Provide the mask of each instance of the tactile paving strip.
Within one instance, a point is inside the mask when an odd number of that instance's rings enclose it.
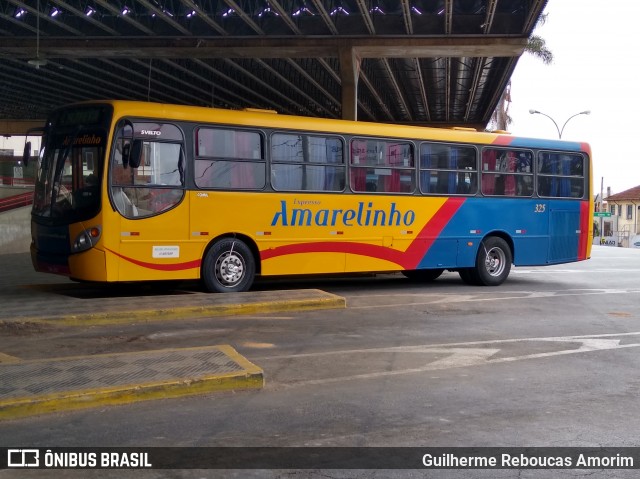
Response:
[[[228,345],[195,348],[175,349],[14,362],[0,365],[0,419],[16,416],[102,404],[115,404],[140,400],[189,395],[217,390],[255,388],[263,385],[262,370],[248,361]]]

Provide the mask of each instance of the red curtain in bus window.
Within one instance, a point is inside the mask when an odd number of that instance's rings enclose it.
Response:
[[[403,166],[403,162],[402,145],[396,145],[390,144],[387,149],[387,164],[394,168],[391,171],[391,176],[387,176],[384,191],[389,192],[400,192],[400,178],[401,170],[396,169]]]
[[[249,162],[235,162],[232,175],[232,187],[237,188],[255,188],[256,186],[253,174],[252,164]],[[251,142],[251,133],[235,132],[235,157],[248,159],[253,157],[253,152]]]
[[[360,165],[363,166],[366,164],[366,141],[351,141],[351,165],[356,166]],[[366,168],[354,168],[350,168],[351,188],[355,191],[366,191]]]
[[[516,180],[515,175],[511,174],[505,175],[504,194],[508,196],[515,196],[516,192]],[[509,173],[513,173],[516,171],[517,159],[515,153],[510,150],[507,154],[506,171]]]
[[[482,159],[482,172],[491,172],[495,171],[496,159],[497,154],[496,150],[491,149],[483,150]],[[495,191],[495,174],[491,173],[487,174],[482,174],[482,193],[486,195],[493,195]]]

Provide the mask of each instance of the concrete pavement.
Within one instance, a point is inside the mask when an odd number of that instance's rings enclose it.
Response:
[[[129,285],[101,285],[73,282],[63,277],[34,272],[28,253],[0,255],[0,401],[0,421],[58,411],[229,390],[262,388],[264,381],[263,370],[240,355],[229,345],[213,345],[202,348],[169,349],[138,352],[69,357],[52,357],[24,360],[17,355],[3,354],[1,334],[42,326],[83,328],[89,326],[188,319],[192,318],[320,309],[342,308],[346,306],[344,298],[317,290],[266,291],[220,294],[205,293],[194,284],[168,286],[159,284]]]

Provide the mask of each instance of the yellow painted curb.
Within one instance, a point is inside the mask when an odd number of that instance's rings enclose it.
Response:
[[[20,362],[20,359],[16,357],[12,356],[2,353],[0,353],[0,365],[3,364],[8,364],[13,363]]]
[[[323,293],[325,297],[301,299],[290,299],[254,302],[202,305],[152,309],[139,309],[123,311],[101,312],[88,312],[81,314],[54,314],[44,317],[28,317],[16,319],[18,321],[52,325],[75,326],[118,324],[137,322],[149,322],[196,318],[207,316],[213,317],[239,315],[245,315],[292,311],[302,311],[346,308],[346,298],[328,293]]]
[[[113,406],[148,400],[182,397],[230,390],[261,389],[264,385],[263,370],[249,361],[228,345],[214,346],[241,367],[242,371],[232,373],[214,374],[200,377],[140,383],[121,386],[65,391],[28,397],[19,397],[0,400],[0,420],[7,420],[42,414],[103,406]],[[95,356],[79,356],[44,360],[29,360],[20,363],[28,364],[91,358]],[[161,350],[166,352],[203,349],[211,349],[212,347],[204,348],[181,348]],[[123,354],[136,354],[143,355],[150,352],[158,353],[158,350],[134,353],[115,353],[100,356],[117,356]]]

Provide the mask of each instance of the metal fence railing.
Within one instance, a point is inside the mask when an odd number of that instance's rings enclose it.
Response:
[[[27,192],[7,197],[7,198],[0,199],[0,212],[4,212],[13,209],[31,205],[33,201],[34,191],[28,191]]]
[[[34,178],[17,178],[10,176],[4,176],[0,175],[0,185],[9,186],[34,186]]]

